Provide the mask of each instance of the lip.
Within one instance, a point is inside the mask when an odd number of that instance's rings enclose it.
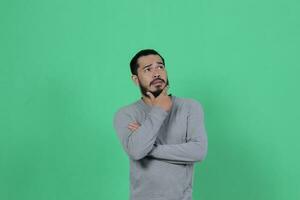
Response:
[[[155,80],[152,84],[162,83],[164,82],[160,80]]]

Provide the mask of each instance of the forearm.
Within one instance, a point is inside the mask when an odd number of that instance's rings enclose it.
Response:
[[[184,161],[178,160],[174,160],[163,158],[158,158],[148,154],[147,156],[148,158],[158,160],[169,163],[174,164],[183,165],[192,164],[195,162]]]
[[[171,163],[178,164],[190,164],[194,162],[198,162],[202,161],[205,157],[207,153],[207,143],[206,138],[204,138],[200,141],[190,141],[186,143],[178,144],[172,144],[158,145],[151,150],[148,155],[151,157],[162,160],[164,160]]]
[[[149,154],[151,157],[169,162],[179,162],[187,164],[195,162],[199,162],[203,160],[206,156],[207,152],[207,136],[205,127],[204,122],[204,116],[202,108],[200,104],[195,101],[190,101],[190,108],[189,113],[187,117],[186,143],[178,144],[163,144],[155,146]]]
[[[135,160],[138,160],[146,156],[151,150],[156,139],[160,128],[164,120],[168,113],[161,108],[154,106],[148,114],[146,120],[142,122],[140,127],[132,133],[127,127],[129,122],[128,118],[125,120],[120,117],[116,117],[114,125],[121,140],[123,145],[124,149],[131,158]]]

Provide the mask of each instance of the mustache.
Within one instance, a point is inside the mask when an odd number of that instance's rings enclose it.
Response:
[[[153,79],[155,80],[151,81],[150,85],[154,84],[152,83],[158,80],[162,81],[164,83],[166,82],[162,79],[160,78],[156,78],[158,79]]]

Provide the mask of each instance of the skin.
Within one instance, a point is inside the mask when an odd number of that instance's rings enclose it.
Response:
[[[137,75],[131,75],[132,80],[136,85],[140,87],[142,98],[145,103],[151,106],[158,106],[168,112],[171,109],[172,105],[171,97],[168,94],[168,85],[167,72],[160,56],[158,55],[146,55],[148,56],[143,56],[139,58],[137,62],[138,62],[139,66],[137,70]],[[141,125],[137,122],[132,122],[128,124],[128,128],[133,132],[137,130]],[[158,79],[161,80],[159,83],[154,83],[153,81]],[[156,98],[155,95],[159,95]]]

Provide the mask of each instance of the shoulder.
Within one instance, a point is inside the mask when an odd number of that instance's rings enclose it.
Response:
[[[193,98],[181,97],[176,97],[177,100],[179,104],[181,104],[190,110],[195,108],[203,110],[203,108],[202,103],[198,100]]]
[[[180,108],[186,112],[187,116],[199,116],[204,117],[204,112],[202,104],[199,100],[192,98],[183,97],[179,97],[177,98],[177,102]]]
[[[119,117],[123,117],[130,116],[135,112],[136,112],[137,108],[137,102],[134,102],[123,106],[119,108],[115,111],[114,116],[115,119]]]

